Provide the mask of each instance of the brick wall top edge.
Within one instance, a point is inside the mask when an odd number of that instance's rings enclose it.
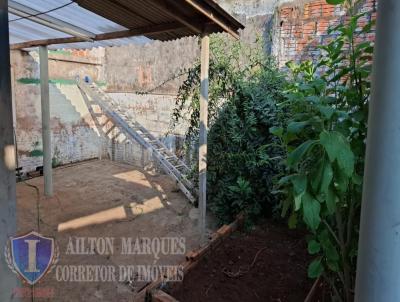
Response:
[[[287,8],[295,8],[299,9],[304,10],[305,6],[314,5],[322,5],[326,7],[330,7],[334,8],[336,6],[334,5],[327,4],[325,0],[288,0],[288,2],[280,2],[277,7],[278,11],[279,10]]]

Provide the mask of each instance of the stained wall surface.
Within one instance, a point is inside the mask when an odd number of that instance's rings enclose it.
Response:
[[[94,126],[93,120],[75,83],[75,76],[87,74],[97,80],[101,78],[97,59],[103,57],[104,50],[96,49],[87,51],[83,59],[97,64],[79,63],[83,55],[68,54],[49,52],[50,103],[52,138],[52,156],[54,165],[63,164],[98,157],[100,152],[99,139],[99,134]],[[40,91],[40,80],[38,56],[37,52],[29,52],[13,51],[11,55],[13,98],[15,114],[14,120],[18,155],[18,165],[23,168],[23,172],[31,171],[42,165],[42,145]]]

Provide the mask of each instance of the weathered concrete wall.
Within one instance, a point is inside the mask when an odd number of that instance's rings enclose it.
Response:
[[[152,42],[142,45],[132,45],[117,47],[106,48],[105,53],[105,76],[107,84],[107,91],[112,92],[129,92],[150,91],[154,93],[167,94],[176,94],[179,86],[182,82],[183,77],[176,77],[199,60],[200,52],[200,48],[198,38],[194,37],[187,37],[175,41],[165,42]],[[245,30],[241,33],[241,39],[247,43],[254,43],[259,36],[263,36],[267,41],[271,40],[268,34],[272,18],[275,0],[250,0],[244,1],[220,0],[219,3],[226,9],[237,17],[246,26]]]
[[[138,122],[159,139],[173,152],[176,152],[182,144],[182,138],[186,128],[174,129],[174,133],[169,133],[170,125],[170,119],[175,100],[173,96],[169,95],[157,95],[153,94],[142,95],[138,95],[134,93],[109,93],[109,95],[129,118]],[[153,160],[150,153],[137,142],[126,137],[116,125],[105,116],[103,115],[96,117],[99,126],[99,131],[104,137],[102,145],[103,153],[107,153],[108,157],[113,160],[125,162],[145,167],[153,166]],[[101,113],[101,111],[97,106],[96,113]]]
[[[236,16],[244,16],[249,18],[262,15],[273,14],[276,5],[278,1],[276,0],[249,0],[245,1],[241,0],[217,0],[216,2],[227,11]]]
[[[99,133],[95,127],[91,116],[76,85],[72,84],[76,74],[89,74],[96,79],[100,79],[100,73],[98,65],[76,63],[78,62],[55,61],[50,59],[49,70],[50,78],[57,83],[50,84],[50,104],[52,139],[52,155],[54,164],[63,164],[87,159],[99,156],[100,149],[99,142]],[[42,164],[41,108],[40,103],[39,69],[37,53],[29,53],[18,51],[13,51],[11,57],[13,85],[13,99],[15,106],[15,119],[19,166],[23,167],[23,172],[31,171]],[[50,58],[59,57],[61,55],[50,52]],[[73,54],[67,57],[69,61],[77,59]]]
[[[88,50],[57,51],[49,51],[49,74],[50,78],[59,79],[75,79],[78,75],[81,79],[85,76],[89,76],[96,81],[104,81],[104,71],[103,67],[104,61],[104,55],[105,51],[104,48],[95,48]]]
[[[120,105],[132,119],[140,123],[148,130],[158,137],[165,136],[171,124],[170,125],[172,111],[175,105],[175,97],[170,95],[154,94],[138,95],[134,93],[109,93],[109,96],[119,103]],[[182,128],[174,132],[178,134],[184,134],[184,129]]]
[[[107,90],[111,92],[129,92],[148,91],[153,89],[158,93],[172,94],[176,92],[176,88],[179,84],[181,79],[172,79],[184,69],[192,66],[199,56],[198,38],[190,37],[169,42],[160,42],[156,41],[142,45],[131,45],[107,48],[105,56],[105,76],[107,84]]]
[[[83,98],[82,94],[75,83],[76,76],[82,77],[87,76],[101,84],[105,83],[104,72],[104,49],[94,49],[90,51],[62,51],[49,53],[50,61],[49,67],[50,81],[50,103],[52,138],[52,155],[54,164],[64,164],[104,156],[138,165],[145,166],[152,164],[152,159],[149,153],[136,143],[125,139],[118,129],[113,127],[113,123],[109,122],[100,109]],[[23,172],[31,171],[42,165],[42,147],[39,67],[38,56],[36,52],[29,52],[13,51],[12,56],[13,93],[15,108],[15,119],[19,166],[23,168]],[[171,150],[175,150],[177,140],[176,135],[185,131],[175,131],[174,135],[167,135],[171,115],[175,101],[173,95],[138,95],[134,93],[111,93],[110,96],[117,100],[131,116],[142,124],[157,137],[163,140]],[[89,109],[93,107],[98,109],[92,115]]]

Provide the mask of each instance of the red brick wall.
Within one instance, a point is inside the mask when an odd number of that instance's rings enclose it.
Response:
[[[274,47],[273,51],[277,58],[281,67],[287,62],[292,60],[297,61],[308,59],[314,59],[319,55],[320,51],[316,46],[325,44],[334,37],[326,32],[330,26],[334,26],[341,22],[346,22],[349,18],[346,14],[345,9],[341,6],[335,6],[327,4],[325,0],[311,0],[307,1],[298,1],[280,6],[277,11],[276,21],[275,25],[276,29],[274,37]],[[359,27],[362,28],[368,20],[376,18],[377,0],[364,0],[358,8],[359,12],[367,12],[366,16],[361,18],[359,22]],[[374,40],[375,34],[373,33],[361,36],[361,40]]]

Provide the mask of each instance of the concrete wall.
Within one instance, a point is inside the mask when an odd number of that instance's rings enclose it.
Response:
[[[186,128],[184,125],[170,133],[170,125],[171,115],[175,102],[175,96],[155,94],[138,95],[134,93],[107,93],[118,105],[127,116],[130,119],[138,122],[159,139],[173,152],[178,153],[183,143],[183,137]],[[105,153],[113,160],[125,162],[144,167],[150,167],[154,166],[151,154],[134,140],[127,139],[124,134],[120,134],[120,129],[116,126],[103,115],[99,117],[98,121],[100,125],[105,125],[101,127],[100,132],[106,135],[102,144]]]
[[[199,59],[199,52],[198,39],[194,37],[189,37],[169,42],[162,42],[156,41],[142,45],[129,45],[118,47],[107,48],[105,52],[105,77],[107,84],[107,91],[112,92],[129,92],[150,91],[165,94],[175,94],[177,86],[181,83],[182,77],[174,79],[176,75],[184,71],[184,69],[192,66],[195,61]]]
[[[105,64],[104,69],[108,92],[128,92],[149,91],[160,94],[170,94],[175,95],[179,86],[182,82],[183,77],[174,78],[183,72],[199,60],[200,52],[200,47],[198,38],[194,37],[187,37],[175,41],[165,42],[153,42],[142,45],[131,45],[116,47],[106,48],[105,53]],[[247,43],[254,43],[259,36],[264,36],[266,40],[271,41],[271,39],[268,35],[270,28],[276,0],[248,0],[244,1],[220,0],[219,3],[246,26],[245,30],[241,34],[241,39]],[[225,35],[228,39],[230,38],[226,33]]]
[[[87,159],[99,156],[100,149],[99,142],[99,134],[94,125],[93,120],[77,87],[73,82],[76,74],[88,74],[97,80],[101,79],[99,65],[75,62],[80,60],[79,56],[60,54],[50,52],[49,71],[50,78],[54,83],[50,84],[50,103],[52,138],[52,156],[55,164],[64,164]],[[40,93],[38,55],[35,51],[30,53],[18,51],[13,51],[11,57],[13,88],[13,99],[15,107],[15,125],[17,142],[19,166],[23,167],[23,172],[31,171],[42,165],[41,107],[40,102]],[[87,53],[99,58],[103,57],[99,48]],[[53,60],[53,58],[64,58],[72,62]],[[90,55],[85,59],[90,60]]]
[[[103,49],[56,51],[49,51],[49,62],[50,90],[52,141],[52,153],[55,164],[64,164],[100,156],[104,156],[144,166],[151,164],[151,156],[135,142],[128,141],[98,109],[97,116],[91,116],[89,109],[93,105],[86,103],[74,82],[77,75],[81,78],[88,76],[98,83],[104,84],[113,99],[117,100],[130,116],[139,122],[156,136],[164,141],[172,151],[182,144],[181,138],[185,131],[185,125],[169,134],[171,115],[175,102],[174,96],[183,78],[176,75],[193,65],[200,55],[199,42],[195,36],[165,43],[153,42],[143,45],[133,45]],[[40,96],[38,54],[34,52],[13,51],[12,55],[14,99],[16,111],[15,115],[19,165],[23,167],[23,173],[42,165],[42,151]],[[247,1],[244,6],[238,1],[225,1],[229,8],[237,12],[238,18],[248,25],[242,37],[250,42],[254,41],[257,34],[262,35],[262,29],[267,21],[262,11],[273,1]],[[136,95],[137,91],[151,91],[152,94]]]
[[[106,83],[104,69],[105,49],[94,49],[90,51],[62,51],[49,53],[50,101],[52,140],[52,156],[55,164],[65,164],[97,157],[106,157],[142,166],[152,165],[152,159],[149,153],[134,141],[125,140],[119,129],[114,127],[113,123],[107,120],[100,108],[84,99],[79,89],[75,83],[76,76],[83,77],[88,76],[102,87]],[[11,56],[12,68],[13,96],[15,108],[15,124],[18,153],[18,162],[23,172],[33,171],[42,164],[41,110],[40,103],[40,82],[38,54],[34,52],[13,51]],[[181,144],[179,134],[184,135],[184,129],[177,131],[172,135],[168,135],[170,119],[175,101],[174,96],[170,94],[157,94],[139,95],[131,93],[110,93],[111,97],[118,101],[130,116],[139,122],[156,136],[163,140],[171,150],[175,150],[177,142]],[[90,109],[94,109],[95,116],[91,114]]]

